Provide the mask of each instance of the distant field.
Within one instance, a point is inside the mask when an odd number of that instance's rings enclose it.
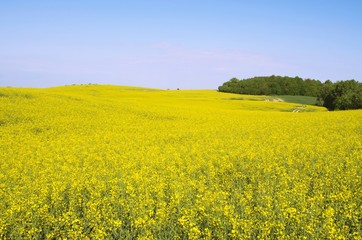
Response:
[[[362,141],[362,111],[327,112],[324,107],[310,106],[302,107],[297,103],[266,101],[266,96],[237,95],[208,90],[165,90],[114,86],[86,85],[38,89],[0,88],[0,239],[298,239],[362,239]]]
[[[282,96],[277,96],[282,99],[286,102],[296,103],[312,105],[315,105],[316,103],[317,98],[316,97],[304,96],[298,96],[284,95],[280,95]]]

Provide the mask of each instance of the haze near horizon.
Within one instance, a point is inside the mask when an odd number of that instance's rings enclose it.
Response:
[[[324,81],[328,79],[332,81],[354,79],[362,81],[362,50],[361,46],[362,38],[362,4],[358,1],[249,1],[143,1],[15,1],[0,3],[0,86],[44,87],[85,83],[127,85],[158,88],[205,89],[214,89],[232,77],[243,78],[266,75],[296,76]]]

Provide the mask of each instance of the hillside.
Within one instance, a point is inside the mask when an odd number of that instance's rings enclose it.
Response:
[[[79,85],[40,89],[0,88],[0,238],[17,239],[42,238],[99,239],[209,239],[304,238],[335,239],[342,236],[362,237],[361,227],[362,183],[361,148],[362,111],[327,112],[325,108],[312,106],[299,109],[300,105],[295,103],[266,101],[266,96],[239,95],[208,90],[164,90],[121,86]]]
[[[299,96],[283,95],[279,95],[281,96],[276,96],[282,99],[287,102],[293,103],[297,103],[311,105],[315,105],[317,101],[317,99],[316,97],[306,96]]]

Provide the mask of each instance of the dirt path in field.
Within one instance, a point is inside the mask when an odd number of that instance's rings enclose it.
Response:
[[[279,102],[284,102],[284,100],[280,98],[273,97],[271,98],[265,98],[264,101]]]
[[[299,106],[293,109],[292,112],[299,112],[307,107],[305,106],[307,105],[303,105]]]
[[[277,102],[284,102],[284,100],[280,98],[276,97],[268,97],[270,98],[265,98],[264,101]],[[298,106],[292,109],[292,112],[300,112],[304,110],[307,106],[303,104],[303,105]]]

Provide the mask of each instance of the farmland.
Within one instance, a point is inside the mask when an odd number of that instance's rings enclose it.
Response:
[[[328,112],[324,107],[308,106],[295,113],[300,104],[284,102],[264,101],[264,96],[238,95],[207,90],[164,90],[129,87],[88,85],[39,89],[13,88],[0,88],[0,239],[48,238],[93,239],[265,239],[362,239],[362,110]]]

